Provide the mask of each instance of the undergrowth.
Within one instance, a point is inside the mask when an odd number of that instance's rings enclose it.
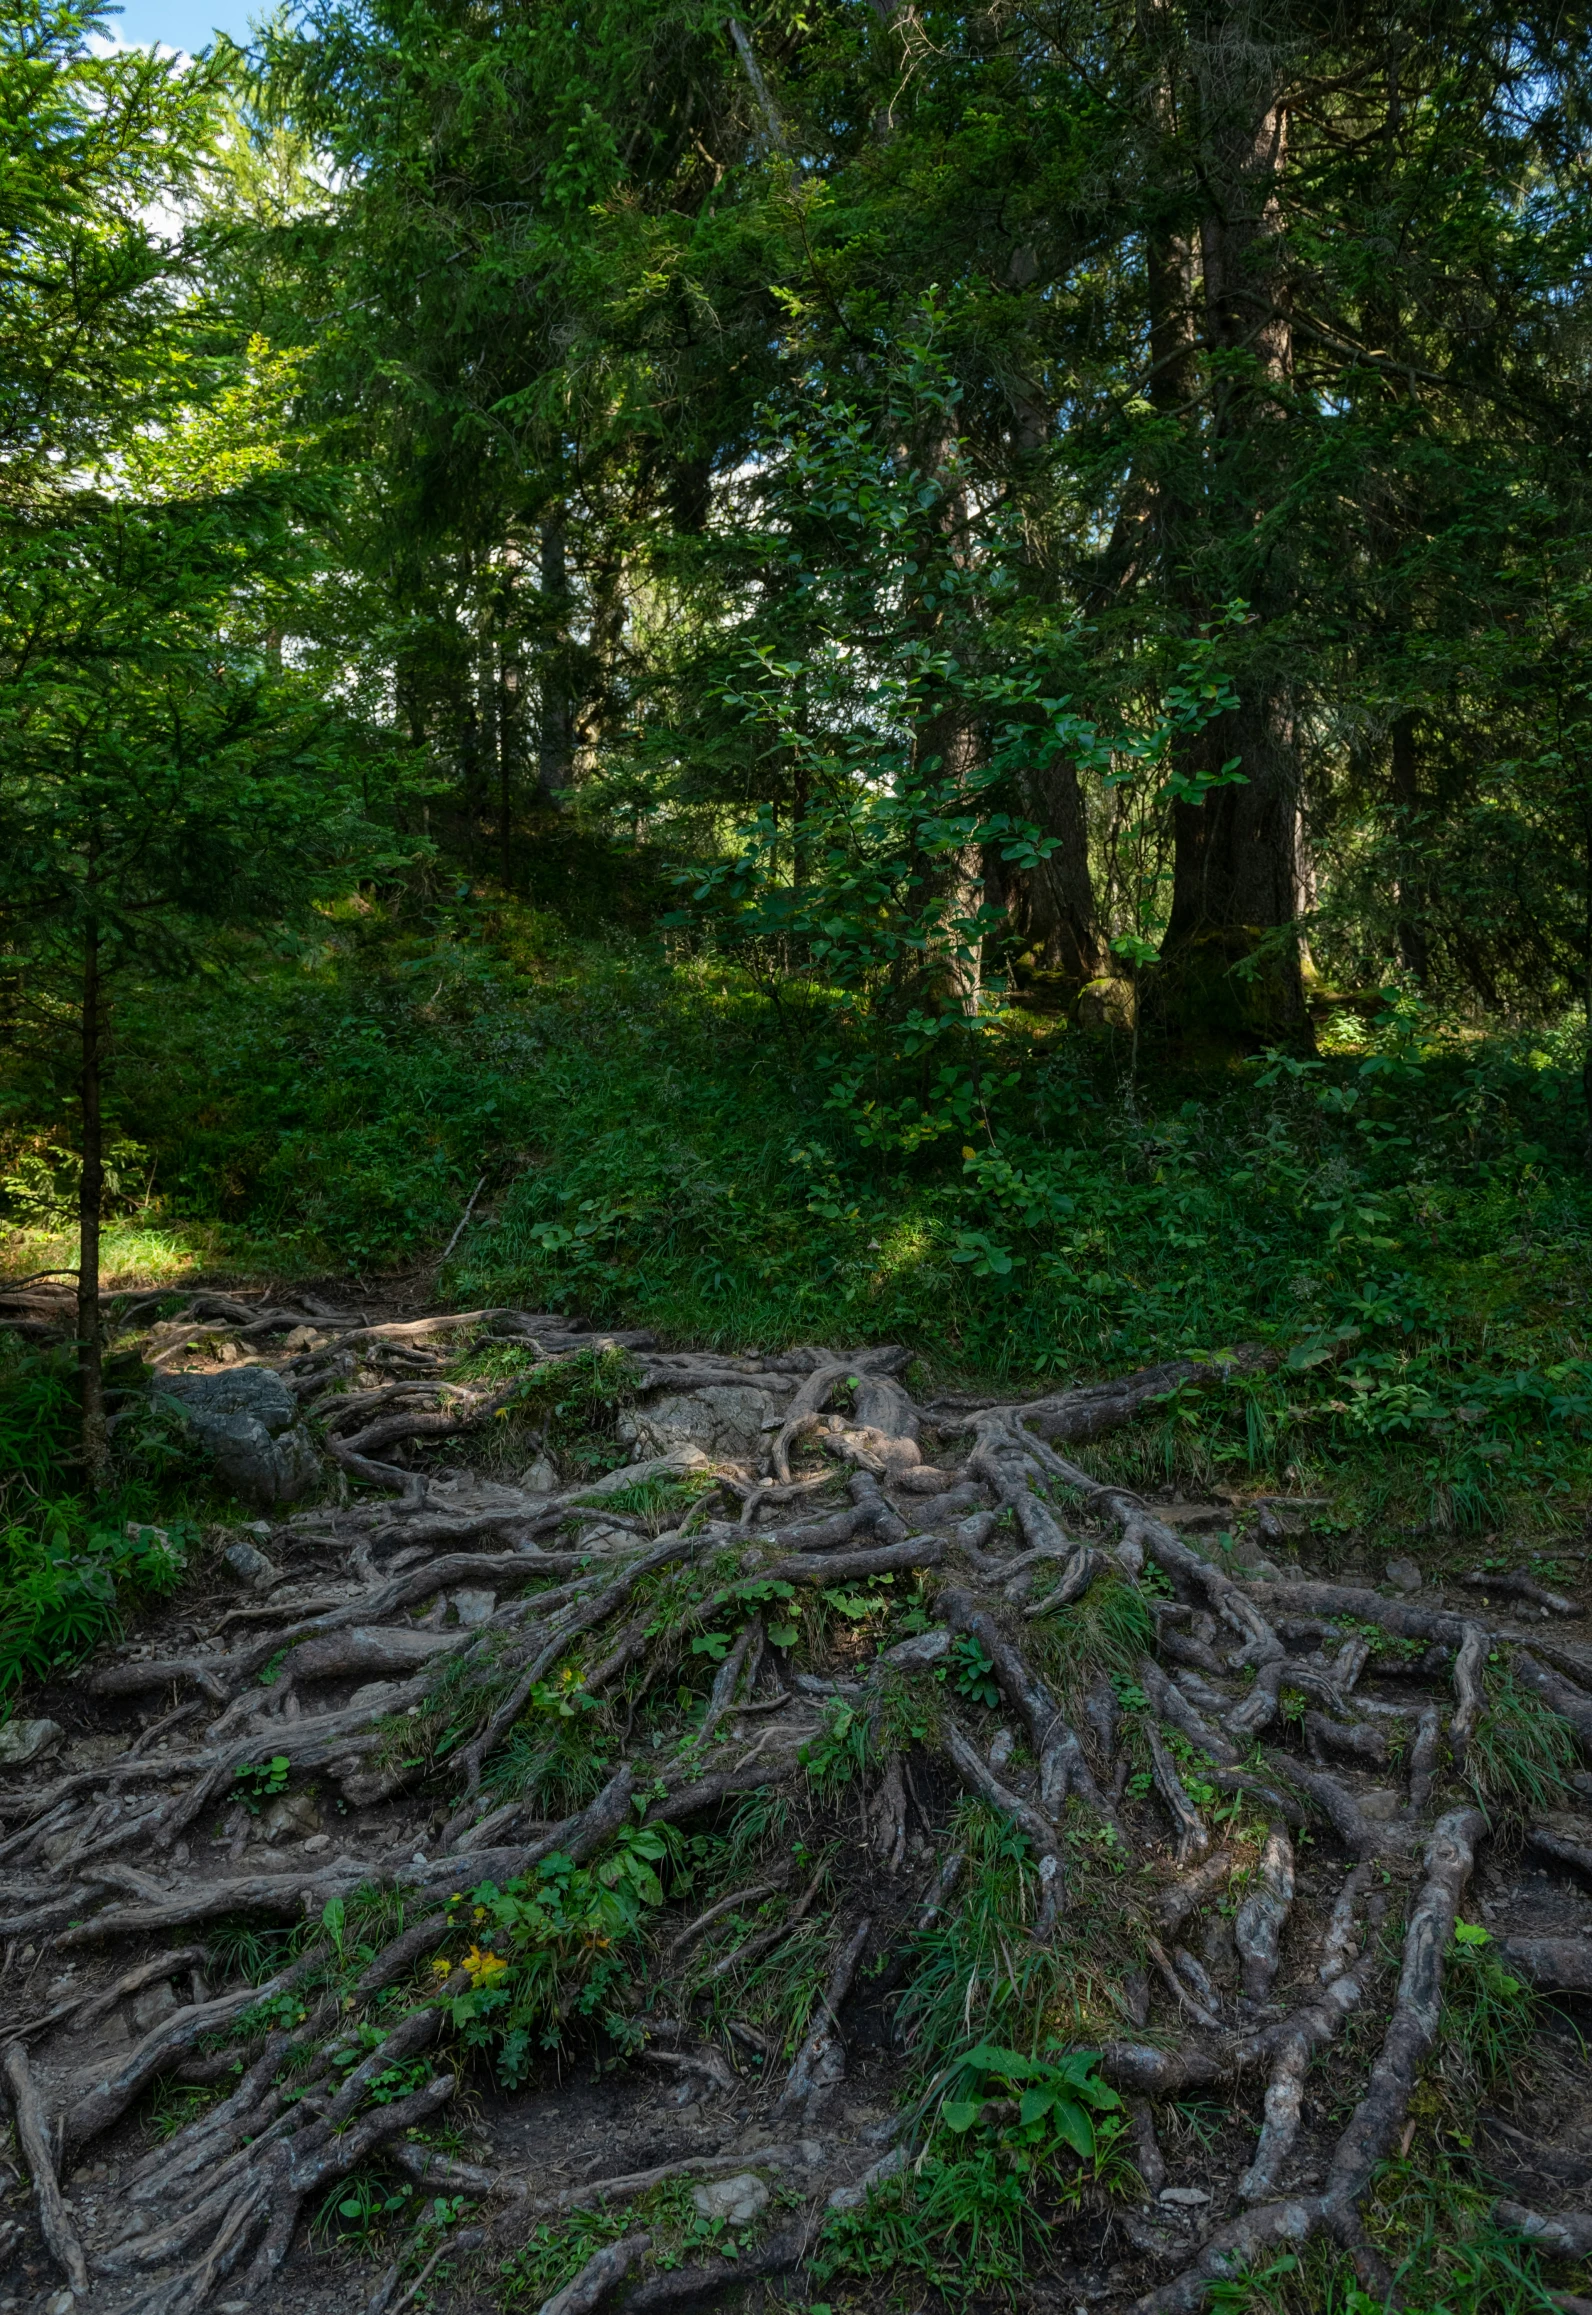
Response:
[[[655,942],[625,932],[582,944],[546,912],[463,902],[413,913],[332,911],[319,945],[291,962],[248,947],[229,975],[169,998],[130,996],[114,1103],[138,1203],[108,1222],[107,1263],[169,1275],[173,1247],[281,1276],[337,1266],[362,1279],[445,1246],[480,1175],[486,1184],[437,1291],[457,1302],[553,1308],[728,1347],[845,1337],[908,1340],[945,1375],[1085,1376],[1250,1339],[1280,1346],[1287,1363],[1219,1395],[1184,1392],[1111,1446],[1119,1476],[1316,1491],[1330,1471],[1339,1517],[1468,1529],[1518,1520],[1539,1537],[1577,1524],[1591,1477],[1592,1367],[1578,1317],[1579,1273],[1592,1223],[1572,1055],[1514,1035],[1484,1037],[1398,998],[1305,1068],[1251,1063],[1191,1074],[1159,1059],[1126,1081],[1126,1054],[1046,1016],[1012,1011],[961,1057],[871,1032],[821,989],[775,1016],[752,979],[712,959],[663,959]],[[48,1166],[12,1178],[16,1266],[72,1259]]]

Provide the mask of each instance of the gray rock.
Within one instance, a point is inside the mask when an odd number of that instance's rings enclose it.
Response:
[[[0,1727],[0,1767],[22,1766],[42,1756],[59,1742],[63,1733],[60,1725],[49,1719],[10,1720]]]
[[[267,1505],[294,1501],[310,1490],[319,1477],[319,1462],[309,1433],[297,1420],[297,1403],[281,1378],[268,1368],[247,1365],[208,1375],[161,1376],[155,1386],[157,1401],[173,1407],[191,1427],[209,1453],[218,1476],[244,1496]]]
[[[242,1415],[257,1421],[273,1436],[285,1431],[297,1421],[297,1402],[279,1375],[269,1368],[246,1364],[217,1374],[175,1374],[160,1378],[155,1387],[161,1395],[177,1399],[194,1420],[216,1420]]]
[[[273,1845],[290,1834],[312,1834],[320,1830],[320,1813],[315,1803],[306,1793],[278,1796],[263,1812],[260,1822],[261,1835],[267,1843]]]
[[[715,1454],[738,1457],[754,1456],[760,1451],[763,1431],[778,1424],[784,1407],[772,1394],[750,1385],[714,1385],[692,1392],[662,1395],[619,1420],[618,1435],[649,1456],[665,1455],[687,1444]]]
[[[1161,2204],[1176,2207],[1195,2208],[1211,2202],[1210,2192],[1192,2187],[1169,2187],[1162,2190],[1157,2199]]]
[[[170,1983],[163,1979],[138,1993],[129,2004],[133,2029],[140,2034],[148,2033],[175,2013],[179,2005]]]
[[[730,2178],[698,2185],[692,2192],[693,2205],[700,2215],[709,2219],[721,2219],[733,2226],[746,2225],[765,2208],[771,2199],[769,2187],[756,2173],[748,2172]]]
[[[488,1622],[495,1610],[496,1594],[491,1590],[461,1589],[452,1596],[452,1604],[456,1612],[459,1626],[474,1627]]]
[[[386,1705],[400,1693],[400,1684],[392,1681],[375,1681],[363,1685],[355,1690],[349,1700],[350,1707],[359,1707],[373,1710]]]
[[[1386,1580],[1408,1595],[1418,1592],[1423,1586],[1422,1570],[1408,1557],[1399,1557],[1387,1561],[1385,1569]]]
[[[224,1561],[239,1578],[261,1592],[267,1591],[282,1580],[280,1569],[262,1552],[253,1545],[240,1539],[225,1547],[221,1555]]]

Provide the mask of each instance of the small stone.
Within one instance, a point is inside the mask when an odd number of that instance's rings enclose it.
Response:
[[[466,1589],[452,1595],[452,1603],[457,1615],[458,1624],[462,1627],[476,1627],[489,1621],[495,1609],[496,1595],[494,1591]]]
[[[74,2315],[77,2303],[73,2291],[69,2288],[64,2288],[54,2293],[45,2303],[45,2315]]]
[[[317,1854],[331,1847],[331,1836],[323,1831],[308,1836],[302,1844],[304,1852],[308,1854]]]
[[[1005,1765],[1014,1748],[1015,1738],[1011,1729],[1003,1727],[997,1730],[989,1746],[988,1757],[991,1767],[998,1769]]]
[[[256,1546],[240,1539],[226,1546],[222,1553],[223,1560],[238,1577],[257,1591],[266,1592],[281,1581],[281,1570]]]
[[[315,1803],[306,1793],[281,1796],[269,1804],[260,1821],[260,1833],[267,1844],[273,1844],[294,1833],[311,1834],[319,1830],[319,1811]]]
[[[1157,2199],[1161,2204],[1188,2208],[1202,2206],[1210,2202],[1211,2196],[1207,2191],[1192,2187],[1169,2187],[1160,2191]]]
[[[532,1495],[547,1495],[556,1492],[560,1484],[558,1470],[549,1457],[541,1456],[521,1476],[520,1485],[524,1493]]]
[[[1408,1594],[1416,1593],[1422,1588],[1424,1579],[1420,1568],[1408,1557],[1396,1557],[1386,1563],[1385,1572],[1386,1580],[1400,1590]]]
[[[165,2022],[179,2006],[169,1982],[162,1980],[138,1993],[130,2003],[130,2015],[134,2030],[140,2034],[146,2034]]]
[[[59,1742],[63,1733],[59,1724],[46,1718],[9,1721],[0,1728],[0,1766],[22,1766],[43,1755]]]
[[[723,2220],[732,2226],[745,2225],[758,2215],[770,2202],[770,2189],[756,2173],[748,2172],[724,2180],[705,2183],[693,2189],[692,2198],[695,2209],[703,2218]]]

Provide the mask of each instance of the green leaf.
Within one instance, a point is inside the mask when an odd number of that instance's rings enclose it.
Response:
[[[981,2099],[967,2100],[949,2100],[942,2106],[941,2115],[947,2127],[954,2131],[963,2132],[975,2125],[985,2102]]]
[[[1076,2151],[1081,2159],[1089,2159],[1095,2151],[1095,2135],[1092,2123],[1084,2109],[1072,2101],[1058,2101],[1054,2115],[1054,2126],[1057,2136]]]

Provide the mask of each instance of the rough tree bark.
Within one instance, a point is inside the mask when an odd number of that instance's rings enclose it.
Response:
[[[1288,136],[1282,60],[1274,35],[1244,0],[1212,11],[1187,53],[1185,100],[1198,116],[1199,174],[1208,198],[1199,233],[1210,422],[1203,444],[1201,559],[1211,564],[1199,591],[1242,592],[1263,631],[1236,683],[1239,703],[1182,745],[1180,770],[1214,780],[1235,760],[1241,777],[1174,804],[1174,879],[1160,999],[1171,1027],[1186,1036],[1243,1042],[1309,1034],[1297,944],[1288,932],[1298,915],[1300,783],[1295,709],[1285,675],[1265,661],[1263,624],[1286,608],[1288,589],[1275,546],[1258,555],[1252,544],[1268,478],[1267,438],[1280,423],[1292,365],[1280,202]],[[1176,295],[1176,249],[1167,246],[1162,294]],[[1168,574],[1175,600],[1187,585],[1180,568]]]
[[[90,914],[83,936],[80,1092],[82,1159],[79,1192],[79,1254],[77,1300],[77,1341],[83,1463],[89,1486],[97,1492],[106,1481],[108,1452],[103,1386],[103,1349],[100,1304],[100,1228],[104,1181],[103,1161],[102,1078],[104,1027],[99,925]]]
[[[538,786],[543,803],[552,805],[572,781],[575,728],[574,708],[567,666],[571,596],[568,573],[566,521],[562,507],[554,507],[543,518],[540,530],[540,583],[545,636],[539,677],[540,713],[538,748]]]

